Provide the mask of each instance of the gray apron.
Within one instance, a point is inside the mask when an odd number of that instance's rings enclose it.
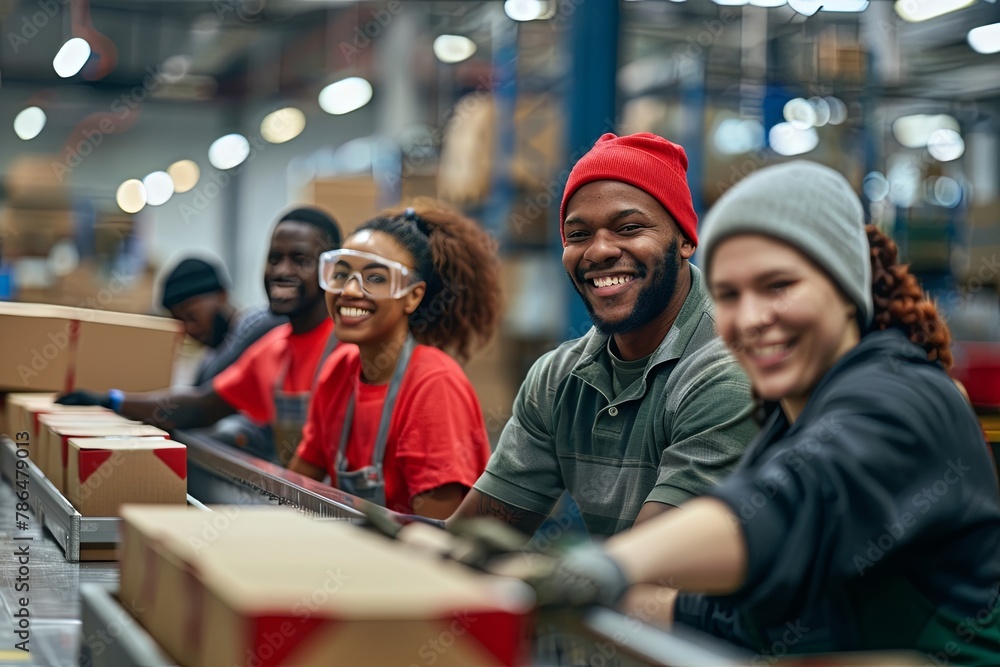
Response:
[[[273,393],[273,400],[275,408],[275,420],[273,425],[274,443],[277,456],[281,465],[287,467],[294,455],[302,436],[302,431],[307,419],[309,403],[323,364],[338,343],[335,333],[331,332],[315,369],[310,390],[303,392],[285,392],[283,388],[291,357],[289,348],[275,382]]]
[[[386,505],[385,484],[383,462],[394,404],[416,343],[411,334],[404,345],[389,385],[384,403],[370,465],[366,466],[354,471],[347,471],[346,447],[352,429],[355,405],[355,392],[352,393],[348,403],[336,458],[337,488],[345,492],[382,506]]]

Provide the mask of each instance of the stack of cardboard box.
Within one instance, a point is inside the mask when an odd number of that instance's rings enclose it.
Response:
[[[360,665],[417,664],[492,666],[524,664],[534,598],[523,582],[480,574],[343,522],[315,522],[284,508],[217,507],[213,513],[150,507],[123,507],[120,601],[134,614],[166,652],[183,666],[250,665]]]

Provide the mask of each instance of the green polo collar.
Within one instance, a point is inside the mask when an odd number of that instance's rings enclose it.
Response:
[[[680,359],[699,326],[704,313],[712,313],[713,304],[703,283],[700,269],[689,262],[691,281],[690,290],[679,313],[670,329],[650,358],[643,375],[643,382],[624,392],[615,403],[636,398],[644,394],[650,372],[658,365]],[[613,392],[610,364],[604,363],[603,356],[607,354],[609,335],[603,334],[593,328],[586,334],[588,338],[580,359],[571,373],[595,388],[611,400]]]

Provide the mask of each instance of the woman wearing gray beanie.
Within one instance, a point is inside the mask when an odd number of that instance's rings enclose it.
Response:
[[[930,665],[1000,665],[1000,501],[995,470],[976,417],[945,370],[951,363],[948,329],[905,266],[896,263],[896,246],[874,228],[865,229],[860,201],[842,175],[814,163],[798,161],[760,170],[727,192],[705,218],[701,231],[702,267],[715,302],[717,330],[748,375],[766,411],[761,432],[732,476],[685,507],[609,540],[603,547],[569,553],[550,576],[535,583],[542,603],[599,602],[634,608],[645,601],[640,583],[668,585],[656,594],[673,619],[758,651],[757,659],[769,661],[786,653],[895,649],[919,651]]]

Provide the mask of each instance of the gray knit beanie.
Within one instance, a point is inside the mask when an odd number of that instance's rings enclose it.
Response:
[[[723,239],[741,233],[755,233],[773,237],[791,245],[805,254],[828,273],[859,309],[859,318],[866,328],[870,325],[873,315],[869,246],[865,230],[863,209],[858,197],[846,179],[834,170],[809,161],[794,161],[789,163],[768,167],[755,172],[727,191],[706,215],[699,231],[701,263],[707,278],[711,270],[712,253]]]

